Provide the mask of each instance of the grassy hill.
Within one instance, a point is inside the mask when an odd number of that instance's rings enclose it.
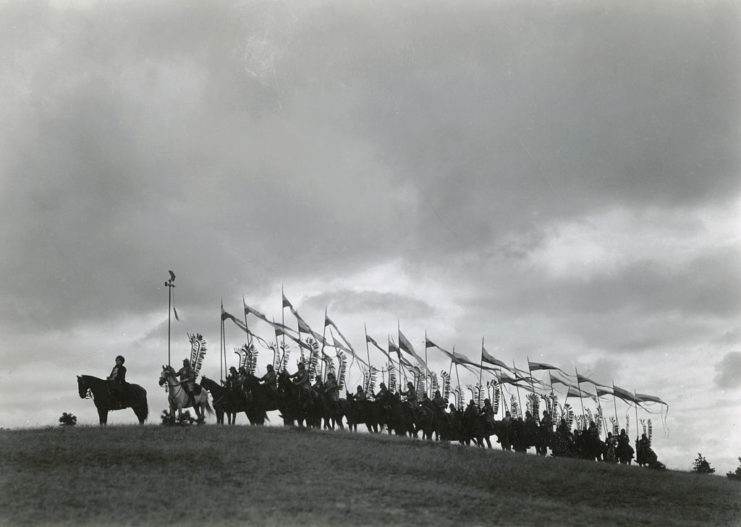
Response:
[[[549,525],[741,525],[741,484],[721,477],[670,471],[664,472],[576,460],[549,458],[366,434],[249,427],[165,427],[163,426],[85,427],[0,431],[0,444],[3,454],[0,464],[0,525],[72,524],[77,525]]]

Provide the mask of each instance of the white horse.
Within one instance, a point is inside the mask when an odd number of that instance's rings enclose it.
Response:
[[[214,413],[208,401],[208,392],[203,390],[198,394],[194,394],[195,405],[191,404],[189,396],[178,379],[175,370],[170,366],[164,366],[159,379],[159,385],[161,386],[167,383],[168,389],[168,399],[171,418],[174,422],[175,416],[175,410],[177,409],[179,417],[182,413],[182,409],[193,406],[199,422],[203,422],[203,414],[202,410],[204,409],[210,414]]]

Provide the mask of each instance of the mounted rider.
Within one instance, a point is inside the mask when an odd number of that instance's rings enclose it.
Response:
[[[381,382],[380,384],[379,391],[374,395],[375,400],[379,401],[383,404],[387,403],[386,402],[386,399],[389,397],[390,393],[385,383]]]
[[[321,376],[317,374],[315,378],[315,382],[311,387],[313,400],[318,400],[324,392],[324,385],[322,381]]]
[[[124,365],[125,359],[122,355],[118,355],[115,359],[115,364],[110,374],[107,378],[109,390],[114,400],[122,405],[126,382],[126,368]]]
[[[193,370],[189,359],[183,359],[183,366],[177,373],[182,387],[188,396],[190,404],[194,407],[196,405],[194,392],[195,384],[195,374]]]
[[[367,401],[367,396],[362,387],[362,386],[358,385],[356,389],[356,392],[354,396],[354,399],[356,402]]]
[[[334,373],[330,372],[327,375],[327,379],[324,385],[324,392],[326,395],[332,410],[336,410],[339,406],[339,387],[336,380]]]
[[[238,370],[233,366],[229,368],[229,373],[226,378],[226,388],[229,390],[234,392],[239,390],[240,384],[241,386]]]
[[[417,406],[417,396],[416,391],[412,382],[407,382],[407,391],[399,391],[400,395],[406,396],[406,402],[409,406],[413,408]]]
[[[258,380],[263,384],[272,392],[275,393],[277,390],[277,376],[275,372],[272,364],[267,364],[267,372]]]
[[[324,384],[324,393],[328,396],[329,400],[335,403],[339,401],[339,388],[337,383],[335,377],[334,373],[330,372],[327,375],[327,380]]]
[[[471,419],[476,418],[479,414],[479,410],[475,403],[473,399],[471,399],[468,404],[464,412],[464,417]]]
[[[485,417],[486,421],[490,423],[494,423],[494,419],[495,415],[493,407],[492,407],[490,399],[486,398],[484,401],[484,404],[481,410],[481,414]]]
[[[441,396],[440,390],[436,390],[434,396],[432,400],[433,405],[441,412],[445,411],[447,404],[446,400]]]
[[[299,400],[310,400],[311,388],[309,375],[303,362],[299,362],[297,372],[289,376],[289,377],[299,389]]]

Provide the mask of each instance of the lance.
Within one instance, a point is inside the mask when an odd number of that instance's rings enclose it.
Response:
[[[285,298],[284,294],[283,283],[281,286],[281,305],[282,325],[285,329],[285,319],[284,312],[285,306],[283,300]],[[283,350],[283,354],[285,354],[285,332],[282,336]],[[300,338],[300,332],[299,334],[299,340]]]
[[[429,398],[432,395],[430,389],[431,391],[431,384],[429,374],[428,362],[427,345],[427,334],[425,328],[425,343],[424,347],[425,351],[425,371],[423,375],[426,380],[426,392]]]
[[[637,398],[635,388],[634,390],[634,400],[636,419],[636,445],[637,443],[639,438],[638,434],[640,433],[638,417],[638,411],[637,413],[638,407]]]
[[[615,415],[616,423],[618,427],[618,429],[620,428],[616,404],[616,399],[614,387],[614,380],[613,378],[612,384],[613,390],[612,395],[613,393],[613,398]]]
[[[480,363],[479,382],[479,401],[477,401],[477,403],[480,401],[481,397],[480,398],[480,393],[483,387],[482,386],[483,361],[484,338],[482,335],[482,351],[480,359]],[[489,395],[487,389],[487,396]]]
[[[532,375],[532,373],[530,365],[529,356],[527,356],[528,368],[529,375],[531,384],[532,393],[535,395],[534,381]],[[537,412],[535,412],[535,416],[536,422],[540,423],[540,417]],[[550,369],[549,371],[549,377],[550,375]],[[535,410],[534,406],[532,410]]]
[[[582,416],[585,416],[585,413],[583,403],[582,394],[580,388],[580,384],[579,379],[578,370],[575,365],[575,371],[577,379],[577,386],[579,393],[580,401],[582,412]]]
[[[516,392],[517,390],[519,409],[522,414],[522,406],[519,388],[519,386],[515,380]],[[513,368],[515,371],[515,375],[517,378],[517,369],[513,359]]]
[[[364,324],[364,328],[365,342],[367,357],[369,369],[369,384],[370,382],[370,377],[372,373],[373,368],[371,364],[369,350],[367,334],[367,328],[365,322]]]
[[[174,284],[175,276],[173,272],[169,270],[170,278],[164,284],[168,289],[168,366],[171,366],[171,322],[172,300],[172,290],[175,286]]]
[[[455,362],[455,367],[457,382],[458,392],[461,393],[461,387],[459,377],[458,364],[459,363]],[[453,346],[453,356],[455,356],[455,346]],[[457,409],[461,410],[463,409],[459,408]],[[452,358],[451,361],[452,363]]]
[[[224,318],[222,315],[220,318],[220,380],[223,385],[224,379],[224,372],[223,374],[224,367],[225,345],[225,329]],[[221,310],[222,314],[224,313],[223,306],[223,298],[221,301]]]
[[[324,362],[325,353],[324,352],[326,339],[327,313],[327,306],[325,306],[325,318],[323,326],[322,341],[321,352],[322,362]],[[323,374],[322,378],[324,382],[326,380],[327,367],[323,370]]]

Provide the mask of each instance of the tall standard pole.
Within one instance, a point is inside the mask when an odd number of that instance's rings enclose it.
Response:
[[[171,322],[172,300],[172,290],[175,286],[174,284],[175,276],[173,272],[169,270],[170,277],[164,284],[168,289],[168,367],[172,366],[171,365]]]
[[[482,385],[483,362],[483,360],[484,338],[482,335],[482,351],[480,359],[479,385],[478,389],[479,393],[477,404],[481,403],[481,392],[483,388]],[[487,396],[489,395],[487,390]]]
[[[616,404],[616,397],[614,391],[614,379],[612,384],[613,392],[613,399],[615,415],[616,424],[619,431],[619,421]]]
[[[585,414],[583,403],[582,393],[581,392],[578,370],[575,366],[575,370],[577,381],[577,386],[579,393],[580,401],[582,412],[582,418],[584,418]]]
[[[535,395],[535,393],[534,380],[532,376],[532,372],[529,359],[529,355],[527,358],[528,366],[528,370],[530,379],[531,387],[533,395]],[[535,413],[535,418],[536,422],[540,423],[540,417],[537,412],[533,412]],[[532,409],[535,410],[535,408]]]
[[[519,412],[521,415],[525,415],[522,411],[522,406],[519,388],[519,385],[515,382],[516,391],[517,391],[519,408]],[[515,371],[515,375],[517,378],[517,371],[518,371],[514,362],[513,360],[513,368]]]
[[[328,317],[327,311],[329,307],[325,306],[325,317],[323,325],[322,341],[321,352],[321,358],[324,363],[325,357],[325,351],[324,353],[326,338],[326,330]],[[326,375],[328,367],[324,371],[322,378],[326,382]]]

